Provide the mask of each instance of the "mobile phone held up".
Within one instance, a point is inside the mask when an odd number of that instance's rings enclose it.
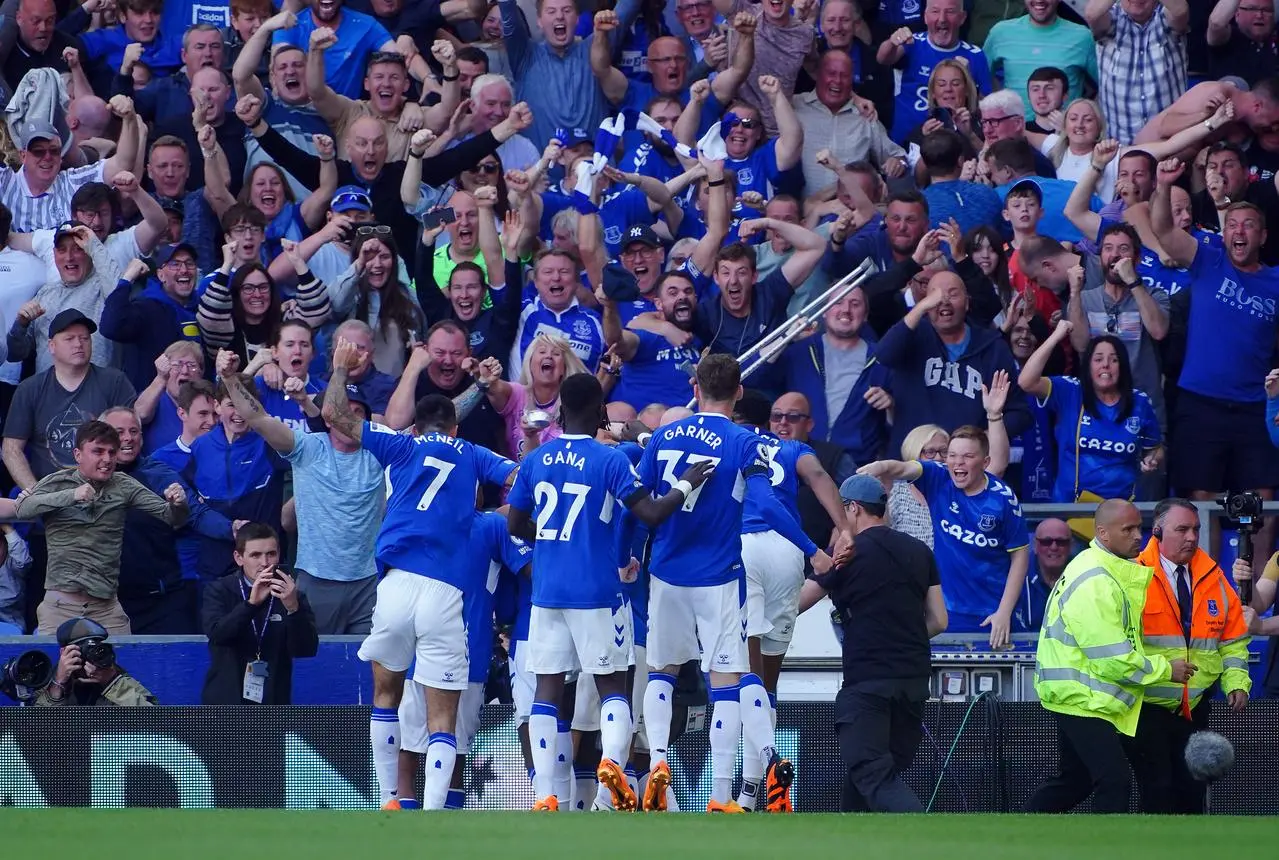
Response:
[[[433,229],[442,225],[450,224],[456,222],[456,215],[453,207],[446,207],[427,212],[422,218],[424,229]]]
[[[949,108],[943,107],[934,107],[930,112],[930,117],[939,121],[945,127],[953,130],[955,126],[952,112]]]

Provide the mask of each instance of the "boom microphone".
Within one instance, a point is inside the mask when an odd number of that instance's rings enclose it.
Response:
[[[1208,784],[1224,777],[1234,764],[1235,755],[1233,746],[1229,740],[1221,734],[1210,731],[1198,731],[1190,737],[1185,748],[1185,759],[1189,772],[1197,780]]]

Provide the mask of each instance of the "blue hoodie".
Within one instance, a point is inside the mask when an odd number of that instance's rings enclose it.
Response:
[[[1006,370],[1012,382],[1005,407],[1005,429],[1011,439],[1031,427],[1031,416],[1024,395],[1015,383],[1018,371],[1009,347],[996,330],[967,325],[968,340],[959,346],[954,356],[925,317],[913,331],[903,319],[891,327],[879,342],[876,354],[878,360],[893,371],[895,414],[889,452],[900,452],[902,440],[914,427],[935,423],[948,432],[965,425],[987,426],[981,391],[983,384],[988,384],[997,370]]]
[[[247,432],[232,443],[221,425],[215,425],[213,429],[196,440],[191,447],[191,458],[182,473],[183,480],[196,491],[197,500],[230,520],[242,519],[267,524],[280,533],[284,479],[288,466],[257,433]],[[200,577],[207,580],[219,578],[234,567],[232,556],[233,544],[228,534],[225,538],[202,537],[199,564]]]
[[[882,457],[888,434],[887,412],[872,408],[865,400],[867,389],[877,386],[892,391],[892,372],[876,358],[876,339],[869,325],[864,325],[860,333],[867,346],[867,365],[854,386],[842,410],[835,417],[828,414],[826,393],[824,340],[821,332],[791,344],[783,354],[782,361],[786,374],[786,389],[803,394],[808,399],[813,423],[812,436],[842,447],[859,467]]]
[[[126,516],[121,558],[119,590],[121,595],[141,597],[173,590],[183,580],[194,579],[196,571],[184,569],[179,544],[183,537],[198,534],[214,538],[230,539],[232,523],[225,517],[198,501],[186,485],[191,516],[181,529],[176,530],[161,520],[135,509],[130,509]],[[168,464],[150,457],[144,457],[129,466],[120,469],[160,496],[170,484],[183,482],[178,473]]]
[[[122,369],[137,391],[143,391],[156,377],[154,361],[167,347],[179,340],[201,341],[196,316],[197,301],[194,291],[188,305],[182,305],[168,294],[157,279],[149,278],[143,288],[134,295],[132,282],[122,280],[105,300],[99,324],[101,335],[122,345]]]

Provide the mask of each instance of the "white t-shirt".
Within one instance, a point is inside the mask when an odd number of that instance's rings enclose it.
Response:
[[[9,328],[17,318],[20,307],[35,297],[38,291],[47,282],[45,264],[33,254],[5,247],[0,253],[0,321],[3,325],[3,332],[6,336]],[[0,382],[17,385],[21,377],[21,362],[4,362],[0,367]]]
[[[1063,155],[1061,164],[1057,168],[1057,178],[1077,182],[1090,170],[1091,151],[1081,155],[1074,154],[1067,148]],[[1105,203],[1113,202],[1119,157],[1110,160],[1095,187],[1095,194]],[[1060,139],[1060,134],[1051,134],[1044,141],[1040,150],[1045,156],[1049,156],[1053,148]]]

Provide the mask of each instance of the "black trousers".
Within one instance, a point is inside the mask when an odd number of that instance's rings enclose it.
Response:
[[[1129,760],[1129,742],[1113,725],[1105,720],[1052,713],[1057,726],[1059,757],[1058,771],[1037,789],[1026,804],[1026,812],[1053,813],[1068,812],[1092,794],[1094,813],[1127,813],[1132,782]]]
[[[166,592],[144,595],[120,595],[121,604],[129,616],[133,635],[198,635],[202,633],[197,612],[197,584],[193,582],[180,582],[175,589]]]
[[[1151,814],[1204,814],[1206,805],[1206,784],[1195,780],[1190,774],[1185,762],[1185,746],[1194,732],[1207,728],[1210,706],[1210,698],[1206,693],[1191,713],[1191,720],[1160,706],[1147,704],[1143,706],[1133,747],[1132,764],[1141,797],[1141,812]]]
[[[835,705],[835,719],[842,760],[847,770],[840,811],[909,812],[924,812],[921,801],[902,780],[902,774],[910,767],[922,738],[923,704],[927,697],[927,679],[869,681],[843,687],[838,694]]]

